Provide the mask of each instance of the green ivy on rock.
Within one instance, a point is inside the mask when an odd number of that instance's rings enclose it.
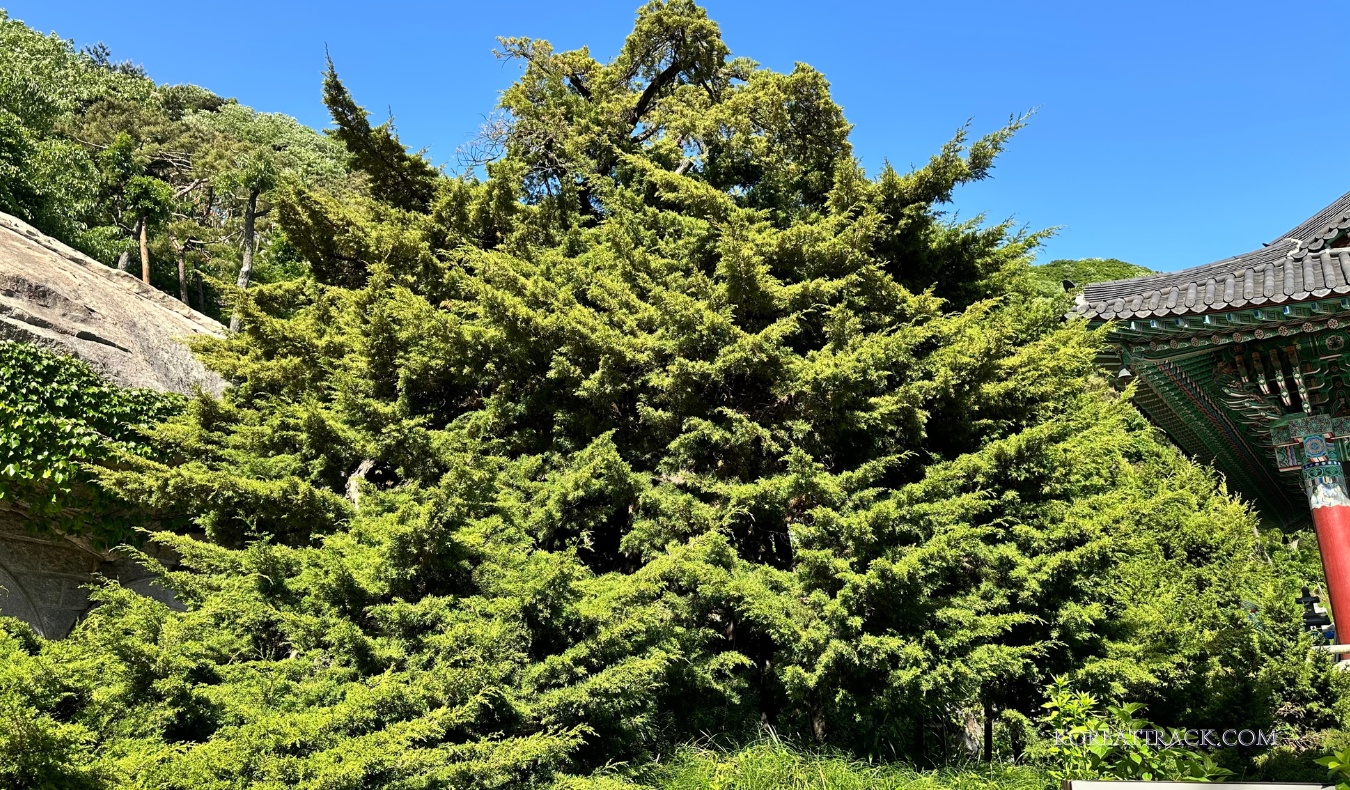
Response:
[[[35,527],[86,536],[103,545],[114,545],[130,537],[131,521],[125,503],[93,483],[87,465],[112,462],[125,454],[142,455],[148,453],[144,429],[182,410],[185,398],[149,390],[125,389],[107,383],[80,360],[51,353],[26,343],[0,342],[0,505],[17,511]]]

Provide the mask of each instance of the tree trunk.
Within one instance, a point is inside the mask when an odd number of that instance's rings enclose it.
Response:
[[[824,744],[826,737],[826,725],[824,713],[820,706],[817,704],[812,712],[812,731],[815,741],[819,744]]]
[[[349,477],[346,484],[346,497],[352,504],[354,509],[359,509],[360,491],[360,484],[374,467],[377,462],[373,459],[364,459]]]
[[[146,284],[150,284],[150,262],[148,248],[147,227],[148,223],[143,216],[139,222],[139,247],[142,269],[142,279]]]
[[[129,270],[131,250],[126,248],[119,255],[116,266],[118,270],[125,271]],[[133,237],[140,237],[141,221],[138,219],[133,231]]]
[[[988,763],[991,763],[993,758],[993,737],[994,713],[992,704],[986,701],[984,705],[983,738],[983,760]]]
[[[201,271],[194,271],[196,285],[198,306],[197,307],[199,312],[205,313],[205,300],[204,281]]]
[[[259,194],[259,190],[255,189],[250,192],[246,207],[244,216],[242,262],[236,285],[241,292],[247,288],[251,275],[254,253],[256,211]],[[239,331],[241,318],[239,308],[236,306],[230,321],[230,331],[235,332]],[[242,293],[237,297],[242,299]]]
[[[188,290],[188,282],[186,270],[186,254],[187,244],[178,242],[176,238],[172,239],[176,252],[177,272],[180,296],[180,300],[186,305],[190,305]]]

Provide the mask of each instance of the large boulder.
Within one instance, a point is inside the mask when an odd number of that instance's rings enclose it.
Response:
[[[122,271],[109,267],[42,233],[12,216],[0,213],[0,339],[28,342],[81,358],[107,380],[125,387],[145,387],[188,394],[198,387],[218,395],[225,385],[221,378],[204,367],[181,341],[202,334],[221,335],[226,331],[220,324]]]
[[[27,342],[82,359],[107,380],[125,387],[143,387],[189,394],[199,389],[219,395],[226,383],[197,360],[182,341],[198,335],[224,335],[224,326],[131,276],[92,259],[11,216],[0,213],[0,339]],[[21,618],[49,639],[64,636],[90,606],[86,586],[95,573],[172,604],[171,597],[144,568],[114,552],[98,551],[83,541],[41,537],[28,530],[21,514],[0,503],[0,614]]]

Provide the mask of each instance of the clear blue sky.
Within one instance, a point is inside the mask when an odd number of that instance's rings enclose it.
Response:
[[[1350,164],[1336,148],[1350,126],[1350,104],[1344,98],[1350,40],[1345,34],[1350,5],[1323,0],[1294,3],[1133,0],[1129,2],[945,1],[874,3],[708,0],[707,6],[733,52],[780,70],[805,61],[825,73],[854,128],[854,147],[871,173],[886,159],[903,168],[923,162],[968,118],[978,133],[996,128],[1012,113],[1038,106],[1039,113],[1002,158],[992,180],[958,192],[957,207],[963,216],[1010,217],[1033,228],[1062,226],[1041,257],[1117,257],[1160,269],[1183,268],[1255,248],[1350,189]],[[546,38],[562,49],[587,45],[602,59],[615,54],[639,2],[438,2],[330,0],[326,3],[242,0],[226,3],[144,0],[128,3],[57,0],[0,0],[11,16],[84,45],[103,40],[118,59],[136,59],[159,82],[194,82],[261,110],[285,112],[318,127],[328,120],[318,97],[325,43],[353,94],[380,118],[391,107],[403,141],[447,162],[518,72],[490,55],[498,34]]]

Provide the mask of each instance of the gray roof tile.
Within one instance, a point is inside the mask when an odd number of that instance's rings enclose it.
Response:
[[[1305,241],[1312,237],[1320,235],[1329,228],[1340,225],[1341,229],[1350,228],[1350,222],[1346,222],[1346,217],[1350,210],[1350,191],[1303,222],[1286,232],[1275,237],[1265,246],[1272,246],[1288,238],[1297,238]]]
[[[1350,193],[1345,194],[1312,217],[1258,250],[1185,270],[1086,285],[1074,310],[1089,318],[1101,320],[1159,317],[1165,315],[1197,315],[1250,304],[1280,304],[1328,295],[1350,293],[1350,247],[1336,249],[1330,246],[1341,234],[1350,231]]]

